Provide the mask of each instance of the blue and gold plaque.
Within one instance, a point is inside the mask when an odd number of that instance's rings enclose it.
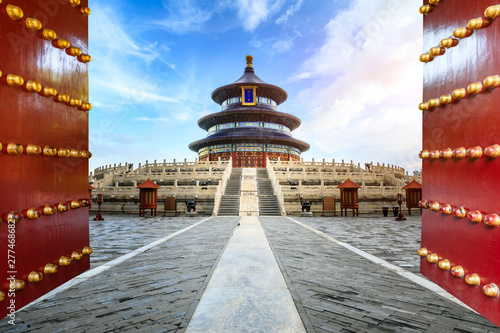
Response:
[[[256,86],[242,86],[242,105],[256,105],[256,99],[257,101],[256,94]]]

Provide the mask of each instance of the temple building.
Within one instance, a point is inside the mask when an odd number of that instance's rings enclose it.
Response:
[[[140,184],[148,179],[159,187],[156,194],[157,208],[165,214],[189,213],[189,203],[194,203],[197,214],[209,214],[217,216],[269,216],[301,214],[304,201],[309,203],[310,214],[336,214],[336,208],[355,208],[357,213],[372,213],[393,204],[397,194],[401,192],[402,187],[414,179],[421,182],[421,175],[415,172],[411,175],[401,167],[370,162],[364,164],[339,160],[305,161],[299,155],[310,148],[308,143],[293,138],[292,131],[299,127],[302,121],[295,116],[278,111],[277,107],[287,100],[287,93],[280,87],[266,83],[255,74],[251,56],[246,56],[247,65],[242,76],[234,82],[216,89],[212,92],[212,99],[221,106],[222,110],[203,117],[198,121],[199,126],[208,132],[206,138],[190,143],[189,148],[198,154],[199,158],[189,161],[156,161],[140,164],[135,168],[129,163],[105,166],[95,169],[88,182],[95,187],[94,196],[101,193],[104,197],[103,212],[139,213],[141,206]],[[356,183],[354,197],[345,195],[342,184],[349,180]]]
[[[228,160],[232,158],[233,167],[266,167],[266,157],[270,160],[289,160],[298,161],[302,152],[307,151],[310,147],[308,143],[293,138],[291,132],[301,125],[300,119],[292,115],[277,111],[277,107],[287,100],[287,93],[280,87],[266,83],[257,76],[252,65],[253,56],[246,56],[247,65],[242,76],[233,83],[217,88],[212,94],[212,99],[222,107],[221,111],[205,116],[198,121],[198,125],[208,132],[206,138],[191,143],[189,147],[192,151],[197,152],[200,160]]]

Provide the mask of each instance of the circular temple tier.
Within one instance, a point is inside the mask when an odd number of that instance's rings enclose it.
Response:
[[[301,153],[309,149],[309,144],[300,140],[293,138],[291,132],[300,126],[300,119],[292,115],[277,111],[277,106],[286,101],[287,93],[281,88],[262,81],[255,73],[252,63],[253,56],[246,56],[247,64],[243,75],[233,83],[217,88],[212,94],[212,99],[222,107],[222,111],[202,117],[197,124],[208,133],[206,138],[194,142],[189,145],[190,150],[197,152],[200,160],[206,159],[210,160],[227,159],[232,158],[234,167],[266,167],[266,158],[273,160],[279,159],[284,160],[299,160]]]

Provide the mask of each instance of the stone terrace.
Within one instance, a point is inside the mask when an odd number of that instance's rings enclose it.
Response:
[[[334,197],[338,203],[341,191],[336,187],[349,178],[361,186],[359,191],[360,205],[360,212],[365,213],[381,212],[382,206],[393,206],[396,194],[402,191],[402,187],[414,179],[421,182],[421,173],[415,172],[411,175],[401,167],[391,165],[368,163],[362,168],[360,163],[330,160],[314,161],[274,161],[267,159],[267,172],[280,205],[287,215],[299,215],[301,210],[300,197],[311,202],[311,211],[316,214],[323,214],[323,197]],[[92,193],[94,202],[98,194],[104,194],[104,202],[101,209],[106,212],[137,212],[139,190],[135,187],[149,178],[161,187],[158,191],[158,208],[162,210],[165,197],[177,197],[177,212],[186,212],[185,200],[197,200],[197,212],[209,215],[217,213],[219,203],[232,169],[232,160],[181,162],[155,162],[141,164],[135,169],[128,163],[97,168],[89,177],[89,183],[96,188]],[[94,204],[93,211],[98,207]]]
[[[417,275],[419,259],[415,253],[419,246],[420,228],[420,216],[412,216],[403,222],[395,222],[393,217],[364,216],[357,218],[309,218],[259,217],[300,315],[308,332],[500,332],[499,328],[477,314],[397,274],[294,222],[300,222]],[[9,325],[5,319],[0,322],[0,332],[184,332],[218,261],[239,221],[238,217],[189,218],[182,217],[170,218],[161,217],[144,219],[129,215],[109,216],[102,222],[91,222],[92,267],[105,270],[43,301],[17,313],[15,326]],[[109,262],[158,239],[163,238],[188,227],[193,227],[139,253],[112,267]]]

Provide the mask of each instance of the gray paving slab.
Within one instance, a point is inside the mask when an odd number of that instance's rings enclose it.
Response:
[[[305,311],[301,313],[313,326],[312,331],[321,332],[478,332],[500,332],[499,328],[479,315],[428,290],[399,275],[356,254],[283,217],[261,217],[260,219],[275,254],[283,266],[291,284],[289,288],[294,290],[297,297],[295,301],[303,306]],[[349,242],[347,231],[351,228],[348,223],[355,224],[357,219],[328,218],[324,220],[322,228],[328,232],[345,237],[344,241]],[[372,228],[359,231],[349,236],[362,247],[368,246],[362,243],[361,239],[369,239],[371,247],[376,247],[378,237],[385,237],[373,223]],[[322,224],[320,219],[303,218],[299,221],[309,225]],[[409,256],[410,252],[401,251],[400,255]],[[416,239],[407,239],[408,243],[416,242]],[[390,226],[380,226],[381,231]],[[334,229],[337,222],[340,230]],[[384,256],[393,257],[380,251]]]
[[[200,290],[223,250],[237,223],[237,219],[227,218],[212,218],[198,226],[99,274],[27,309],[16,314],[16,324],[13,328],[5,319],[0,322],[0,332],[98,332],[145,331],[174,332],[181,328],[193,304],[201,297]],[[170,226],[161,225],[162,218],[158,218],[158,229],[153,240],[166,236],[163,232],[168,233],[179,230],[196,221],[176,220],[169,220]],[[134,249],[142,242],[133,239],[138,236],[132,234],[128,241],[125,233],[121,243],[129,243],[129,248]],[[115,223],[131,223],[128,217]],[[106,237],[100,234],[104,238],[97,241],[102,242]],[[150,224],[153,219],[147,219]]]
[[[347,243],[359,249],[369,253],[413,273],[419,273],[420,258],[415,255],[418,248],[420,248],[421,224],[421,215],[407,215],[405,210],[406,221],[395,221],[393,216],[385,217],[381,215],[362,215],[358,217],[313,217],[309,218],[297,217],[292,217],[318,230],[326,233],[339,240]]]
[[[93,221],[91,216],[89,223],[89,233],[90,245],[94,251],[91,258],[91,269],[102,264],[158,239],[162,235],[164,236],[194,224],[202,220],[207,217],[167,217],[145,218],[130,214],[107,214],[104,221]]]

